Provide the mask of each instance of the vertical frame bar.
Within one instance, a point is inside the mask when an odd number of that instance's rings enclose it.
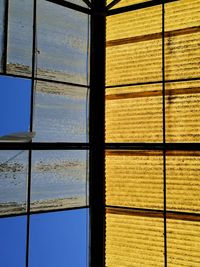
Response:
[[[91,88],[90,93],[90,134],[89,138],[91,147],[90,148],[90,188],[89,190],[90,194],[89,198],[90,208],[90,267],[105,267],[105,170],[105,161],[104,157],[105,137],[104,125],[105,117],[105,0],[92,0],[93,11],[91,17],[91,55],[90,67],[91,71],[90,80],[90,84]]]
[[[32,133],[33,127],[33,122],[34,102],[34,94],[35,70],[35,62],[36,42],[36,16],[37,0],[34,0],[33,3],[33,22],[32,41],[32,67],[31,86],[31,101],[30,120],[30,130]],[[31,183],[32,155],[32,151],[30,148],[29,152],[28,165],[28,181],[27,188],[28,186],[27,193],[27,223],[26,242],[26,267],[30,266],[29,265],[29,253],[30,233],[30,215],[31,195]]]
[[[8,20],[9,4],[9,0],[5,0],[4,22],[4,38],[3,55],[3,73],[6,74],[7,70],[7,61],[8,45]]]
[[[164,218],[164,266],[167,267],[167,222],[166,218],[167,216],[166,207],[166,121],[165,102],[165,4],[166,3],[162,2],[162,100],[163,120],[163,198]]]

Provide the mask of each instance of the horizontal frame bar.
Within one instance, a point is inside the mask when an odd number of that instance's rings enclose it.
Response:
[[[16,143],[12,142],[4,142],[0,143],[0,150],[88,150],[90,149],[90,145],[86,143],[62,143],[64,142],[58,143],[41,143],[35,142],[24,143],[20,142]]]
[[[29,212],[30,215],[35,215],[39,214],[52,213],[66,211],[75,210],[84,209],[88,209],[91,207],[88,205],[84,206],[76,207],[65,208],[57,209],[48,210],[32,211]],[[26,212],[22,213],[10,214],[0,215],[0,219],[3,218],[9,218],[16,217],[27,216],[28,214],[28,212]]]
[[[47,1],[61,6],[72,9],[76,11],[78,11],[82,13],[88,14],[88,15],[92,14],[92,13],[91,9],[86,8],[78,5],[76,4],[71,3],[64,0],[45,0]]]
[[[114,6],[122,0],[113,0],[111,3],[106,6],[107,11],[108,10],[112,8]]]
[[[163,150],[192,151],[200,151],[200,143],[165,143],[167,144],[159,143],[105,143],[103,147],[106,150],[159,150]],[[3,142],[1,143],[0,144],[0,150],[90,150],[91,144],[89,143],[66,143],[62,142],[58,143],[41,143],[37,142],[33,143],[33,142],[26,143],[18,142],[14,143],[8,142]]]
[[[113,9],[108,10],[106,15],[108,16],[113,15],[119,14],[131,11],[133,11],[145,8],[152,7],[157,5],[161,5],[163,2],[163,0],[154,0],[156,1],[146,2],[140,3],[127,6]],[[179,0],[165,0],[165,5],[166,3],[175,2]]]
[[[35,77],[34,80],[36,81],[40,81],[52,83],[56,83],[66,85],[77,87],[90,88],[90,84],[89,86],[87,85],[73,83],[61,81],[56,80],[52,80],[43,78]],[[109,85],[105,87],[107,88],[116,88],[136,86],[154,84],[162,84],[162,81],[153,81],[149,82],[135,83],[126,84],[114,85]],[[165,80],[165,83],[172,83],[195,81],[200,81],[200,77],[194,77],[196,78],[179,79],[169,80]],[[31,76],[22,75],[6,73],[1,72],[0,74],[0,78],[2,76],[6,76],[16,78],[22,78],[31,80],[32,79]]]
[[[34,81],[39,81],[43,82],[54,83],[66,85],[77,87],[89,88],[89,86],[87,85],[73,83],[61,81],[55,80],[46,79],[44,78],[34,77]],[[15,78],[19,78],[32,80],[32,77],[31,76],[21,75],[16,74],[4,73],[0,73],[0,77],[3,76],[11,77]]]
[[[107,88],[119,88],[124,87],[139,86],[143,85],[158,84],[162,84],[162,80],[160,81],[153,81],[149,82],[135,83],[124,84],[116,85],[109,85],[105,87]],[[165,80],[165,83],[187,82],[192,81],[197,81],[199,80],[200,82],[200,77],[195,77],[195,78],[179,79],[169,80]]]
[[[200,151],[200,143],[164,143],[166,144],[160,143],[129,143],[131,144],[125,143],[106,143],[105,145],[105,149],[116,150],[158,150],[178,150],[194,151]]]

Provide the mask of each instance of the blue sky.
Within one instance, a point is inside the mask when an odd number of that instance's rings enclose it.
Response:
[[[82,209],[60,212],[56,212],[34,215],[31,216],[30,225],[30,250],[29,267],[86,267],[87,245],[87,233],[86,228],[88,227],[87,222],[88,210]],[[15,132],[28,131],[30,124],[30,109],[31,87],[31,81],[26,79],[8,77],[0,76],[0,135],[4,135]],[[20,217],[0,218],[0,266],[5,267],[21,267],[25,266],[26,243],[26,216],[18,216]],[[1,176],[0,179],[6,178]]]
[[[14,132],[21,132],[29,130],[30,114],[30,110],[31,88],[31,80],[16,78],[10,77],[0,76],[0,94],[1,92],[0,99],[0,136],[3,135]]]

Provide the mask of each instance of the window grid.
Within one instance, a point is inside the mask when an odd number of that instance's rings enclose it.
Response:
[[[31,142],[25,143],[13,143],[1,142],[0,146],[0,150],[11,150],[15,149],[28,151],[28,166],[27,187],[26,212],[23,212],[15,214],[1,214],[0,218],[13,218],[17,217],[26,216],[26,251],[25,266],[28,267],[30,264],[29,260],[30,256],[30,225],[31,215],[40,214],[69,211],[72,210],[79,210],[91,208],[88,202],[88,170],[89,166],[88,157],[86,160],[86,203],[87,204],[75,207],[61,208],[57,207],[51,210],[47,210],[31,211],[31,188],[32,160],[32,152],[36,150],[50,151],[53,150],[58,150],[62,151],[67,150],[79,151],[77,150],[87,151],[87,157],[90,150],[90,145],[88,142],[82,143],[74,143],[62,142],[58,143],[54,142],[49,143],[39,142]],[[87,71],[87,84],[81,84],[77,83],[60,81],[55,79],[51,80],[44,78],[38,78],[37,75],[37,10],[37,0],[33,0],[33,17],[32,48],[32,60],[31,67],[32,69],[31,76],[24,74],[21,75],[17,74],[7,73],[8,44],[9,2],[9,0],[5,0],[4,34],[3,55],[3,68],[0,76],[24,78],[31,80],[31,97],[30,128],[30,132],[34,131],[33,130],[33,124],[34,102],[35,85],[37,81],[42,81],[52,83],[56,83],[65,85],[69,85],[73,87],[87,88],[87,95],[90,89],[88,70]],[[90,9],[77,5],[67,1],[61,0],[54,0],[50,1],[46,1],[51,2],[57,5],[63,6],[63,8],[68,8],[82,13],[88,15],[88,22],[89,20],[89,16],[91,13]],[[89,41],[90,37],[88,30],[87,42],[87,65],[89,58],[88,56],[89,52]],[[88,230],[86,225],[86,234],[88,237]],[[88,254],[88,248],[86,248],[86,253]],[[89,4],[90,2],[86,0],[85,2]],[[88,29],[89,31],[89,21],[88,23]],[[86,258],[88,258],[87,254]]]
[[[171,82],[195,81],[199,81],[200,77],[187,78],[170,80],[165,77],[166,73],[165,50],[166,45],[165,40],[167,35],[165,27],[165,7],[168,2],[174,2],[172,1],[155,1],[154,4],[144,1],[144,3],[118,8],[114,8],[108,11],[107,15],[110,16],[152,6],[157,4],[162,6],[162,36],[161,34],[162,42],[162,81],[151,81],[126,84],[115,84],[117,85],[110,84],[105,87],[108,88],[117,88],[141,85],[154,84],[161,84],[162,86],[162,143],[118,143],[114,142],[105,144],[105,149],[108,151],[119,154],[119,150],[126,154],[130,151],[162,151],[163,157],[163,209],[151,209],[135,207],[128,207],[128,205],[123,206],[119,206],[108,204],[106,206],[107,215],[119,214],[117,215],[127,215],[148,218],[148,217],[159,218],[163,218],[163,228],[164,266],[172,266],[169,257],[167,253],[169,244],[168,243],[168,236],[167,229],[170,224],[170,220],[182,220],[194,222],[200,221],[200,214],[193,212],[187,212],[167,209],[167,179],[166,174],[167,162],[167,153],[175,151],[179,152],[182,151],[186,152],[187,151],[191,153],[200,149],[199,143],[174,143],[166,141],[166,92],[166,85]],[[108,40],[107,44],[113,44],[118,40]],[[118,3],[118,1],[114,1],[110,5],[111,9],[113,4]],[[111,223],[118,222],[113,219]],[[112,253],[112,257],[115,257],[113,250]],[[114,223],[111,230],[114,231]],[[109,239],[108,247],[109,245],[112,239]],[[134,188],[131,193],[134,194]],[[108,226],[110,232],[111,226]],[[119,239],[121,234],[117,235]],[[123,44],[127,44],[124,40]],[[109,253],[108,249],[105,253]],[[128,261],[129,265],[132,261]],[[109,187],[108,190],[112,190]],[[116,246],[116,243],[112,245]],[[127,248],[129,246],[127,242]]]

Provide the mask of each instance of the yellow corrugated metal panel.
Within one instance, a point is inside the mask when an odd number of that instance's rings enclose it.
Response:
[[[182,266],[189,267],[200,267],[200,222],[196,222],[188,221],[177,220],[167,219],[167,247],[168,263],[168,267],[178,267]]]
[[[163,159],[162,152],[138,151],[108,151],[106,154],[106,166],[105,170],[106,174],[106,205],[122,206],[143,208],[162,209],[163,207]]]
[[[123,98],[123,94],[119,99],[111,99],[106,101],[106,141],[109,142],[162,142],[162,96],[152,96],[154,97],[148,96],[146,98],[145,93],[151,91],[161,91],[161,85],[151,85],[147,86],[137,87],[122,88],[118,88],[118,93],[129,92],[134,94],[129,98]],[[112,91],[112,89],[108,90],[108,96]],[[143,95],[137,95],[138,92],[142,92]],[[113,89],[113,93],[117,92],[117,89]]]
[[[182,0],[171,3],[165,5],[165,31],[171,32],[171,36],[166,38],[166,75],[166,79],[183,79],[199,77],[200,75],[200,52],[199,48],[200,44],[200,0]],[[181,29],[186,30],[185,34],[181,35],[173,36],[173,31],[182,30]]]
[[[108,17],[107,20],[107,39],[106,81],[107,85],[114,85],[143,82],[155,81],[162,80],[162,57],[161,53],[162,47],[161,41],[162,35],[162,18],[161,5],[149,8],[143,9]],[[185,0],[166,4],[165,27],[165,79],[171,80],[174,79],[180,79],[195,78],[200,76],[200,58],[199,54],[200,38],[200,1],[194,0],[191,1]]]
[[[107,47],[106,52],[106,85],[117,85],[133,83],[155,81],[160,81],[162,78],[162,63],[161,44],[161,40],[149,40],[151,41],[140,42],[123,45]]]
[[[200,26],[200,0],[181,0],[166,4],[165,5],[165,29],[166,31],[170,31],[180,29],[184,29],[189,27]]]
[[[162,142],[162,84],[154,84],[152,85],[135,86],[115,88],[106,88],[106,142]],[[186,82],[166,83],[166,140],[168,142],[200,142],[200,90],[199,81],[188,81]]]
[[[200,152],[190,152],[184,151],[182,152],[172,152],[168,155],[166,160],[167,164],[166,170],[167,194],[167,210],[173,210],[187,212],[191,212],[200,213]]]
[[[166,73],[165,77],[167,80],[176,79],[183,79],[200,77],[200,48],[199,50],[200,44],[200,32],[195,33],[175,36],[166,38],[165,61],[165,73]]]
[[[141,3],[148,2],[152,0],[121,0],[120,2],[113,6],[113,8],[117,8],[131,5]],[[107,5],[111,3],[113,0],[107,0]]]
[[[149,34],[157,33],[162,31],[162,10],[161,6],[154,6],[154,7],[142,9],[125,13],[117,14],[118,15],[108,16],[106,19],[106,41],[114,40],[124,38],[130,37],[141,36]]]
[[[166,142],[199,142],[200,140],[200,81],[191,81],[190,82],[168,83],[166,85],[167,94],[166,99]]]
[[[142,267],[152,266],[153,267],[157,266],[162,267],[164,266],[164,259],[163,252],[164,254],[163,241],[163,218],[152,218],[135,216],[131,215],[114,214],[106,213],[106,267],[137,267],[141,266]]]
[[[148,8],[144,10],[138,10],[134,12],[128,12],[127,14],[123,14],[107,17],[107,37],[106,60],[106,85],[116,85],[152,81],[157,81],[162,79],[162,43],[160,38],[156,38],[152,39],[151,34],[157,32],[161,32],[161,6],[155,6],[157,7]],[[117,43],[108,43],[113,40]],[[149,38],[145,39],[147,34]]]

